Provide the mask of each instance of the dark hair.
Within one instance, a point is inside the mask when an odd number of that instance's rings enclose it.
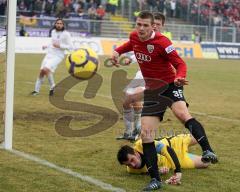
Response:
[[[165,16],[160,12],[155,12],[153,13],[154,19],[159,20],[163,21],[162,22],[162,25],[164,25],[165,21]]]
[[[143,19],[150,19],[152,24],[154,22],[154,18],[153,14],[149,11],[141,11],[138,15],[137,17]]]
[[[117,157],[118,160],[120,164],[123,164],[123,162],[128,161],[128,154],[130,154],[134,155],[134,153],[135,153],[133,148],[127,145],[125,145],[121,147],[118,152]]]
[[[53,29],[56,29],[56,24],[58,21],[62,21],[63,25],[62,31],[66,30],[65,29],[65,24],[62,18],[58,18],[58,20],[57,18],[54,24]]]

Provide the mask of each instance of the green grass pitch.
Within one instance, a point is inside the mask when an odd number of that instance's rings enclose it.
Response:
[[[89,176],[131,192],[136,192],[141,190],[149,180],[149,176],[143,175],[131,175],[127,173],[125,167],[119,165],[115,158],[119,147],[127,142],[115,140],[115,137],[123,131],[123,123],[120,113],[117,123],[102,132],[86,137],[65,137],[57,133],[55,129],[55,122],[62,116],[69,115],[74,118],[70,125],[73,130],[80,130],[92,125],[101,120],[101,116],[87,112],[60,109],[49,103],[47,79],[42,87],[41,94],[35,97],[28,95],[32,91],[39,71],[40,63],[44,55],[18,54],[16,58],[14,112],[14,131],[13,148],[36,156],[58,165]],[[189,85],[185,87],[185,96],[190,105],[190,112],[204,125],[211,144],[219,157],[220,162],[204,170],[183,170],[182,186],[164,186],[162,191],[197,192],[234,192],[239,191],[240,186],[238,178],[240,173],[239,169],[240,165],[239,159],[240,149],[240,99],[240,63],[236,60],[217,60],[187,59]],[[105,190],[71,176],[22,158],[1,149],[0,154],[0,192],[7,192],[36,192],[40,191],[57,192],[71,192],[94,191],[99,192]],[[111,97],[111,80],[113,71],[120,70],[115,68],[107,68],[102,65],[103,58],[101,58],[99,73],[103,78],[103,82],[95,98],[89,99],[83,96],[86,84],[81,82],[74,86],[65,96],[65,100],[77,103],[83,103],[103,107],[118,112]],[[177,132],[184,131],[183,125],[168,111],[158,130],[173,129]],[[69,76],[63,63],[55,73],[56,84]],[[132,78],[137,69],[136,64],[128,67],[121,67],[128,72],[128,78]],[[195,153],[201,154],[200,146],[195,146],[190,150]]]

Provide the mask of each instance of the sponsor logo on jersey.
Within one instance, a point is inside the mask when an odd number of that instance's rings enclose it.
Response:
[[[166,48],[165,49],[166,53],[168,54],[172,52],[172,51],[176,49],[172,46],[174,45],[170,45]]]
[[[150,62],[151,61],[151,57],[148,55],[143,54],[143,53],[138,52],[137,51],[135,55],[139,63],[146,62]]]
[[[149,53],[152,53],[154,50],[154,45],[152,45],[148,44],[147,47]]]

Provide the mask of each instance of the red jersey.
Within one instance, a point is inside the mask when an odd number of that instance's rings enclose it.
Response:
[[[155,87],[153,81],[149,81],[149,79],[157,79],[162,81],[166,83],[170,83],[174,82],[175,78],[179,77],[184,78],[186,77],[186,72],[187,68],[185,62],[180,58],[172,44],[170,40],[159,32],[153,32],[149,40],[143,41],[140,40],[136,31],[135,31],[130,34],[130,40],[114,50],[121,54],[131,51],[134,51],[136,58],[142,72],[144,78],[146,82],[146,87]]]

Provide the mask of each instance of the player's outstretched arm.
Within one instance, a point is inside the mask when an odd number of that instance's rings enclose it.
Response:
[[[113,66],[118,67],[120,66],[119,62],[118,62],[120,54],[116,51],[113,51],[112,55],[111,56],[111,62]]]
[[[172,167],[175,166],[174,175],[167,180],[166,179],[166,183],[171,184],[172,184],[176,185],[181,184],[182,173],[181,172],[181,166],[178,158],[173,148],[170,147],[165,145],[160,142],[156,145],[157,152],[161,154],[166,157],[169,162],[171,163]],[[160,149],[159,151],[157,150]]]
[[[118,61],[119,57],[121,54],[129,52],[133,50],[132,43],[131,45],[130,41],[127,41],[127,42],[120,46],[116,48],[113,52],[111,57],[112,61],[112,64],[117,67],[119,67]]]

